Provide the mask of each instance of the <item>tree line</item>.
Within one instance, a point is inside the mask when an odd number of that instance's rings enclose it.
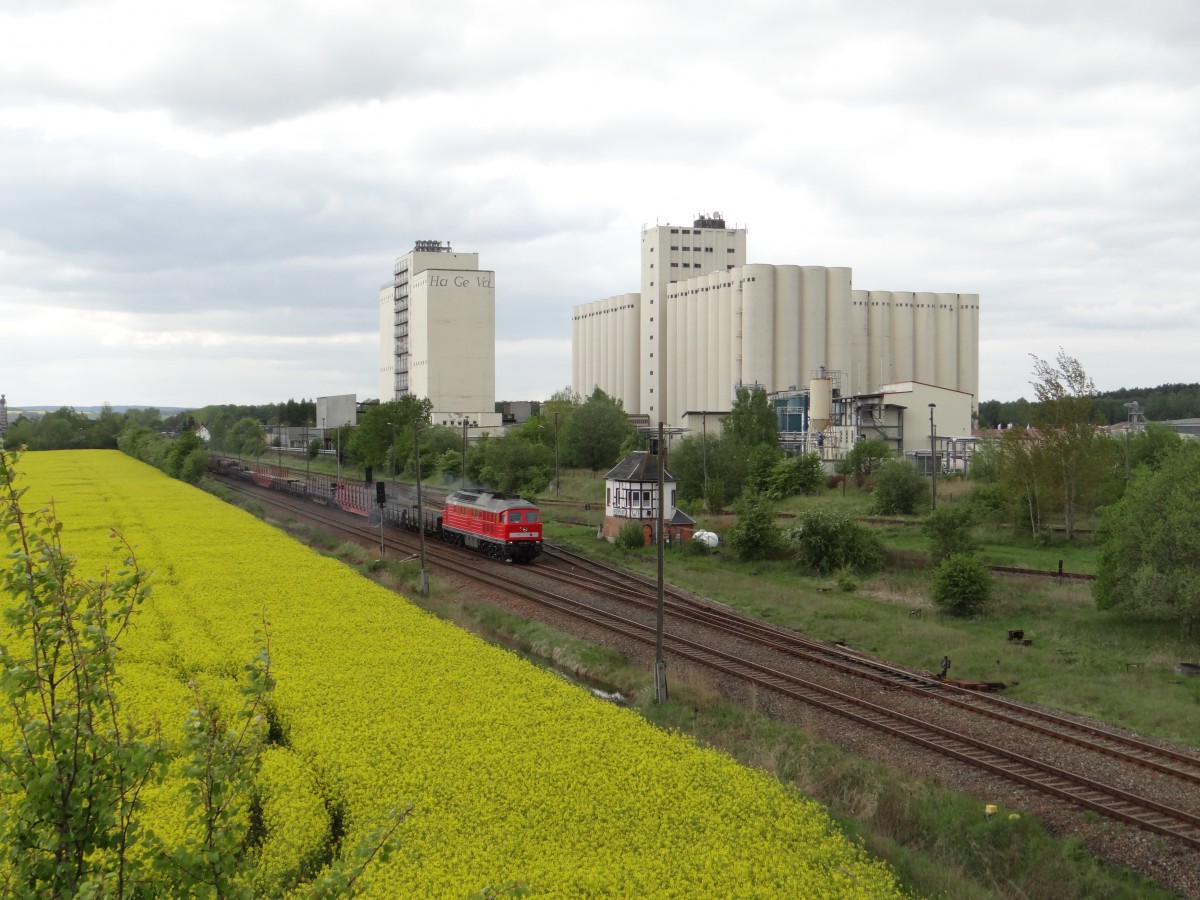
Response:
[[[1137,401],[1141,412],[1148,421],[1164,421],[1187,418],[1200,418],[1200,384],[1173,383],[1151,388],[1121,388],[1111,391],[1095,393],[1093,397],[1092,421],[1097,424],[1113,424],[1128,421],[1129,411],[1124,404]],[[979,403],[978,422],[981,428],[1028,427],[1037,415],[1038,400],[1030,401],[1023,397],[1013,401],[990,400]]]

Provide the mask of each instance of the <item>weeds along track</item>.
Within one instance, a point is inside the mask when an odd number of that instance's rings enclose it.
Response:
[[[1200,757],[1147,741],[1099,725],[946,684],[926,673],[904,669],[847,648],[816,641],[672,588],[665,588],[664,652],[672,658],[853,722],[926,754],[935,753],[1061,801],[1174,839],[1200,850]],[[641,576],[598,563],[560,548],[548,548],[541,562],[527,567],[505,564],[427,539],[426,558],[430,565],[537,605],[551,621],[570,631],[570,620],[615,637],[618,643],[654,648],[657,584]],[[224,479],[226,485],[317,527],[366,546],[379,546],[412,557],[419,541],[416,534],[374,526],[312,500]]]

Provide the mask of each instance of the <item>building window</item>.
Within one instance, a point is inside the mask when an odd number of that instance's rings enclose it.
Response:
[[[639,491],[633,490],[635,491],[631,491],[630,504],[631,507],[636,507],[640,506],[641,499]]]
[[[673,251],[678,251],[679,249],[679,247],[674,245],[669,248]]]
[[[675,234],[676,234],[678,233],[678,229],[672,228],[674,229],[670,229],[670,233]]]
[[[713,248],[711,247],[706,247],[704,248],[705,252],[713,252]]]
[[[734,248],[727,248],[727,253],[733,253],[735,252]]]
[[[671,265],[673,267],[678,267],[678,263],[674,262],[672,262]]]
[[[652,262],[650,265],[650,268],[654,268],[654,264]]]

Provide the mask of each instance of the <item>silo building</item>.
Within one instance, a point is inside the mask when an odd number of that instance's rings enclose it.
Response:
[[[501,415],[495,411],[495,272],[479,269],[479,254],[454,252],[448,242],[425,240],[416,242],[412,251],[395,259],[392,280],[380,287],[380,400],[395,400],[406,394],[429,398],[433,405],[432,424],[452,426],[500,427]]]
[[[973,293],[855,290],[850,267],[750,264],[746,258],[746,229],[728,228],[719,214],[698,217],[689,228],[668,225],[642,229],[641,290],[573,308],[573,389],[585,397],[597,386],[623,402],[625,410],[671,426],[687,427],[689,418],[729,411],[739,386],[755,387],[773,394],[807,388],[819,372],[837,373],[839,396],[871,395],[890,383],[917,382],[968,395],[977,403],[979,296]]]

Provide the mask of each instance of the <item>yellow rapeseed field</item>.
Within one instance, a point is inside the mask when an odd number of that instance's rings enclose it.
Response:
[[[344,818],[346,848],[400,807],[413,807],[399,831],[400,852],[368,870],[371,897],[462,897],[490,885],[523,881],[535,897],[901,897],[893,873],[836,830],[825,810],[765,775],[684,737],[655,730],[634,713],[592,698],[587,692],[439,620],[234,508],[116,452],[27,453],[21,460],[28,508],[54,500],[68,550],[78,556],[83,575],[115,563],[108,528],[115,528],[136,546],[139,564],[153,573],[153,595],[138,613],[121,658],[126,708],[145,721],[156,715],[168,737],[178,733],[191,701],[190,679],[211,695],[237,704],[236,677],[262,645],[262,615],[269,621],[276,712],[287,739],[266,754],[260,780],[267,827],[261,891],[268,894],[326,848],[333,810]],[[178,783],[170,779],[149,800],[155,830],[167,837],[179,826]]]

